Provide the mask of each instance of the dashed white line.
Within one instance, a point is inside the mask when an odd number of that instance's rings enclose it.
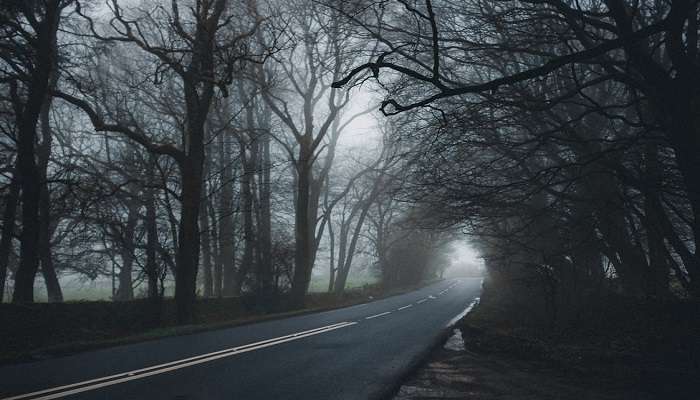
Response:
[[[432,295],[431,295],[426,299],[435,299],[436,297]]]
[[[410,304],[399,308],[398,309],[397,311],[399,311],[412,307],[412,304]]]
[[[428,298],[426,298],[424,299],[419,300],[415,303],[420,304],[428,300]]]
[[[364,318],[367,320],[383,316],[390,314],[392,313],[388,311],[389,312],[386,312],[370,316]]]

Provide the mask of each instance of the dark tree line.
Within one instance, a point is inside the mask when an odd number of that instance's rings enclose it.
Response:
[[[363,28],[364,36],[376,44],[377,54],[359,63],[334,86],[341,87],[372,80],[384,87],[383,114],[404,116],[415,128],[395,132],[395,136],[422,151],[413,158],[408,197],[442,210],[433,223],[440,225],[460,224],[478,239],[492,275],[501,279],[520,279],[527,270],[549,283],[548,297],[562,305],[580,308],[603,287],[639,298],[697,297],[700,278],[698,267],[698,124],[698,4],[694,1],[653,2],[596,1],[583,3],[570,1],[423,1],[367,2],[345,16]]]
[[[281,294],[289,293],[293,307],[302,306],[316,268],[327,263],[329,292],[343,293],[354,268],[361,262],[388,269],[395,231],[410,229],[397,222],[411,207],[391,200],[402,184],[397,172],[405,167],[404,148],[388,140],[389,127],[375,148],[353,156],[341,149],[341,138],[376,108],[358,99],[362,90],[337,88],[331,84],[347,75],[358,56],[374,53],[360,38],[364,29],[345,16],[352,4],[329,5],[305,0],[291,2],[212,0],[149,1],[34,0],[1,2],[0,9],[0,146],[2,229],[0,233],[0,295],[17,303],[35,302],[42,281],[50,301],[63,301],[67,280],[110,280],[112,300],[126,301],[143,296],[154,300],[173,295],[181,323],[193,320],[195,298],[252,295],[264,310]],[[424,276],[422,265],[410,280],[413,284]]]

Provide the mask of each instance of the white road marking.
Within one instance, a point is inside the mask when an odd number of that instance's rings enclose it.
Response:
[[[459,314],[456,316],[446,324],[446,327],[450,327],[457,323],[460,320],[475,307],[475,306],[479,304],[481,298],[477,297],[476,297],[468,307]]]
[[[430,295],[429,294],[428,299],[434,299],[437,297],[432,296],[434,295]]]
[[[398,309],[397,311],[399,311],[412,307],[412,304],[410,304],[399,308]]]
[[[392,313],[389,311],[386,312],[382,313],[371,316],[365,317],[366,321],[367,320],[383,316],[390,314]]]
[[[357,322],[342,322],[323,327],[252,343],[245,345],[187,358],[136,370],[71,384],[1,399],[0,400],[50,400],[97,389],[168,372],[211,361],[276,345],[327,332],[357,324]],[[35,396],[45,395],[40,397]]]
[[[420,304],[428,300],[427,298],[423,299],[422,299],[416,302],[418,304]]]

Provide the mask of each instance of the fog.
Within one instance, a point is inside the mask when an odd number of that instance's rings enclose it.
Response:
[[[461,240],[454,240],[446,247],[449,249],[448,256],[449,264],[446,269],[444,275],[445,278],[463,277],[474,277],[483,276],[485,272],[484,260],[467,239]]]

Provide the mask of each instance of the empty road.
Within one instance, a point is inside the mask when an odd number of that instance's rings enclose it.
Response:
[[[121,346],[53,359],[0,367],[0,400],[94,399],[117,400],[146,399],[188,400],[307,399],[370,399],[383,397],[441,335],[448,323],[463,312],[480,293],[480,278],[462,278],[439,282],[415,291],[365,304],[335,310],[224,329]]]

